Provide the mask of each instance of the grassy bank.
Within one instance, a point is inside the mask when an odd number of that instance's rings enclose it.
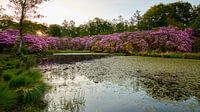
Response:
[[[93,51],[85,50],[50,50],[46,53],[50,54],[57,53],[91,53]]]
[[[173,52],[169,53],[161,53],[149,52],[151,53],[147,52],[135,52],[131,54],[120,52],[122,53],[110,53],[110,55],[117,56],[125,56],[129,55],[138,56],[156,57],[169,58],[174,58],[189,59],[196,59],[200,60],[200,53],[177,53]],[[51,54],[55,53],[94,53],[93,51],[85,50],[51,50],[46,53],[45,54],[53,55]]]
[[[35,112],[39,111],[42,107],[45,107],[45,103],[42,100],[42,98],[46,89],[47,89],[47,85],[42,81],[42,76],[38,68],[37,67],[35,59],[33,56],[18,57],[4,56],[0,56],[0,111],[3,112],[11,112],[9,111],[16,112]]]
[[[148,53],[145,52],[141,53],[136,53],[130,54],[136,56],[140,56],[155,57],[170,58],[175,58],[190,59],[196,59],[200,60],[200,53]]]
[[[200,53],[172,53],[174,52],[170,53],[158,53],[150,52],[152,53],[144,52],[137,52],[130,54],[125,53],[121,52],[123,53],[110,53],[110,55],[119,56],[124,56],[129,55],[140,56],[155,57],[170,58],[175,58],[190,59],[196,59],[200,60]],[[92,51],[86,50],[50,50],[52,51],[48,51],[48,52],[44,54],[50,54],[50,55],[54,53],[93,53]]]
[[[156,57],[169,58],[175,58],[190,59],[196,59],[200,60],[200,52],[196,53],[177,53],[173,52],[167,53],[163,53],[147,52],[135,52],[131,54],[123,52],[118,52],[120,53],[110,53],[110,55],[117,56],[125,56],[129,55],[138,56]],[[95,53],[94,51],[86,50],[50,50],[46,52],[41,52],[37,54],[29,54],[28,56],[42,57],[46,57],[48,55],[53,55],[55,53]],[[1,54],[0,57],[4,56],[8,56],[11,54],[9,53],[5,54]]]

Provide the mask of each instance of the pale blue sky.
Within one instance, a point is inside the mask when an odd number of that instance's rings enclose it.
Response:
[[[46,16],[47,17],[41,19],[37,19],[36,21],[43,22],[50,24],[56,23],[57,24],[61,24],[65,19],[68,21],[73,20],[78,24],[80,24],[92,19],[95,17],[98,17],[110,20],[112,20],[120,15],[122,15],[125,19],[129,19],[133,14],[136,10],[140,10],[142,14],[146,11],[152,6],[156,4],[163,3],[169,3],[177,1],[178,0],[52,0],[49,2],[47,2],[42,5],[41,6],[39,10],[41,14]],[[182,1],[187,1],[193,4],[194,5],[196,5],[200,4],[200,0],[184,0]],[[0,4],[4,6],[6,9],[6,3],[7,5],[9,0],[0,0]]]

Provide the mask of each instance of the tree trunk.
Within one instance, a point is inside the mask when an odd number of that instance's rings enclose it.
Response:
[[[22,44],[24,44],[23,37],[23,28],[20,28],[20,33],[19,42],[19,46],[17,52],[17,54],[23,54],[22,49],[24,45]],[[22,27],[24,26],[19,26]]]
[[[19,46],[17,52],[17,54],[22,55],[23,55],[22,49],[24,46],[24,42],[23,35],[24,37],[23,32],[23,24],[25,16],[25,10],[26,0],[25,0],[23,4],[22,3],[22,8],[20,21],[19,26],[20,24],[20,31],[19,29],[20,34],[19,41]]]

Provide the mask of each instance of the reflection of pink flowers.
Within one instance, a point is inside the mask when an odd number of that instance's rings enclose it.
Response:
[[[193,30],[191,29],[180,30],[172,27],[162,27],[155,30],[138,32],[117,33],[108,35],[102,35],[90,36],[71,38],[44,37],[40,37],[31,35],[28,35],[24,36],[24,40],[29,52],[39,52],[43,51],[52,50],[64,49],[91,50],[101,52],[134,52],[132,51],[126,51],[129,50],[143,51],[147,51],[172,52],[188,52],[192,51],[192,43],[193,45],[195,39]],[[19,32],[15,30],[9,29],[6,30],[0,33],[0,46],[9,48],[13,46],[14,46],[16,39],[19,34]]]

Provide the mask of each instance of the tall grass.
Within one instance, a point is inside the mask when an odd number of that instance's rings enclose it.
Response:
[[[6,110],[7,109],[11,107],[16,104],[17,100],[16,102],[17,96],[17,95],[15,91],[13,90],[9,90],[11,89],[7,88],[6,84],[2,83],[0,83],[0,111]]]
[[[42,82],[42,77],[40,71],[36,67],[36,62],[34,58],[35,57],[26,56],[28,57],[23,57],[17,58],[11,57],[0,59],[1,60],[0,69],[0,111],[5,111],[17,106],[18,110],[20,106],[22,107],[26,107],[26,105],[32,105],[37,102],[40,101],[47,87],[47,85],[46,84]]]

